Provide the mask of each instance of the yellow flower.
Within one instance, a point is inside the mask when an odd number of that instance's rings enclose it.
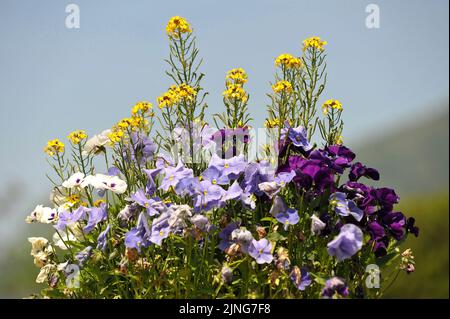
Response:
[[[275,63],[276,66],[283,66],[287,68],[298,68],[302,66],[302,62],[300,58],[295,57],[290,54],[281,54],[276,58]]]
[[[124,133],[121,129],[117,127],[113,127],[112,131],[108,134],[108,138],[109,138],[112,144],[117,143],[121,141],[124,135]]]
[[[64,151],[64,144],[60,141],[58,139],[54,139],[47,142],[47,146],[44,148],[44,152],[48,154],[49,156],[53,156],[58,153],[63,153]]]
[[[85,131],[81,130],[71,132],[68,136],[68,138],[73,144],[77,144],[82,140],[87,138],[87,135]]]
[[[231,80],[234,84],[238,84],[242,85],[247,82],[247,75],[244,69],[240,68],[235,68],[228,71],[226,77],[227,80]],[[233,84],[228,81],[226,82],[228,87],[229,84]]]
[[[104,202],[105,204],[105,201],[101,199],[96,200],[93,204],[95,207],[100,207]]]
[[[324,114],[327,115],[330,109],[335,109],[339,111],[342,111],[343,109],[341,102],[337,100],[333,99],[329,99],[322,105],[322,109]]]
[[[133,116],[137,115],[139,112],[144,113],[148,112],[152,107],[152,104],[146,101],[143,101],[136,103],[135,106],[134,106],[131,111]]]
[[[236,84],[229,84],[227,88],[228,89],[223,92],[224,97],[230,99],[236,99],[245,102],[248,100],[248,96],[245,91],[240,85]]]
[[[177,101],[177,97],[176,96],[173,92],[169,90],[162,95],[157,98],[157,100],[159,108],[170,107],[174,105]]]
[[[121,120],[116,125],[122,130],[126,130],[128,127],[132,126],[133,118],[125,118]]]
[[[292,86],[290,82],[283,80],[272,85],[272,88],[275,93],[285,92],[287,93],[291,93],[292,91]]]
[[[175,91],[177,94],[179,99],[183,99],[192,101],[193,100],[194,100],[197,94],[196,90],[194,89],[190,86],[187,84],[183,83],[175,89]]]
[[[274,128],[280,126],[280,119],[278,118],[274,118],[276,119],[267,119],[264,124],[265,127],[268,128]]]
[[[343,145],[343,136],[341,135],[339,135],[336,142],[337,145]]]
[[[78,195],[72,195],[70,196],[69,196],[65,199],[69,202],[73,204],[76,204],[80,202],[80,196]]]
[[[324,46],[328,43],[326,41],[322,41],[320,37],[314,36],[309,38],[308,38],[303,41],[303,51],[304,51],[308,48],[314,48],[319,50],[322,51],[324,50]]]
[[[192,31],[191,27],[187,20],[179,16],[175,16],[171,18],[170,19],[166,27],[166,31],[169,36],[175,38],[179,38],[180,35],[184,33],[191,33]]]

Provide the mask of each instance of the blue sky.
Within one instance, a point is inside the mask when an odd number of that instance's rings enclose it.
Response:
[[[418,1],[359,1],[355,0],[313,1],[264,0],[244,1],[141,1],[95,0],[50,1],[0,0],[0,129],[1,156],[0,195],[5,193],[10,181],[21,181],[27,186],[19,198],[21,211],[33,206],[32,200],[47,195],[49,185],[44,174],[48,169],[42,149],[48,139],[56,137],[64,138],[73,129],[84,129],[91,134],[101,131],[128,114],[130,107],[138,100],[154,101],[171,83],[163,73],[166,67],[163,60],[168,54],[168,43],[165,33],[165,24],[172,15],[182,15],[192,23],[204,63],[202,70],[206,75],[203,85],[210,93],[208,100],[211,114],[222,108],[221,94],[226,70],[242,66],[249,74],[250,109],[255,119],[254,126],[262,126],[268,100],[265,95],[274,74],[273,60],[279,54],[285,52],[300,55],[301,40],[316,34],[328,41],[328,85],[322,99],[337,98],[344,104],[346,125],[344,135],[346,143],[358,143],[394,128],[401,122],[433,112],[433,107],[448,99],[449,76],[448,0]],[[81,12],[81,28],[76,30],[65,28],[65,6],[70,3],[78,4]],[[369,29],[365,27],[366,7],[371,2],[380,6],[380,29]]]

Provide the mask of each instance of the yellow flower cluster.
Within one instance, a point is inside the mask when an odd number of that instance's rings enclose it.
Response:
[[[119,128],[116,126],[114,126],[111,131],[108,135],[108,137],[113,144],[116,143],[120,142],[124,136],[124,131]]]
[[[81,199],[80,195],[75,194],[67,197],[66,198],[67,202],[68,202],[75,205],[75,204],[79,203]]]
[[[304,45],[303,49],[304,51],[308,48],[314,48],[319,50],[322,51],[324,50],[324,46],[328,43],[325,41],[321,40],[321,38],[316,36],[315,36],[308,38],[303,41],[303,45]]]
[[[279,127],[280,125],[280,119],[278,118],[274,118],[276,119],[267,119],[264,124],[265,127],[268,128],[272,128]]]
[[[283,80],[281,81],[279,81],[273,85],[272,84],[272,88],[275,93],[279,93],[283,92],[287,93],[291,93],[293,89],[292,90],[292,86],[290,82]]]
[[[77,130],[72,132],[68,135],[68,139],[74,144],[77,144],[84,139],[88,138],[87,137],[87,135],[85,131],[81,130]]]
[[[229,79],[232,83],[242,85],[247,82],[247,75],[244,69],[240,68],[235,68],[228,71],[226,77],[227,83],[229,83]]]
[[[146,101],[142,101],[137,103],[134,106],[131,111],[133,117],[138,116],[136,115],[141,114],[143,115],[152,110],[152,104]],[[153,114],[154,113],[150,112],[149,116],[153,116]]]
[[[302,62],[300,58],[294,57],[293,55],[289,54],[281,54],[276,58],[275,63],[276,66],[283,66],[287,68],[298,68],[302,66]]]
[[[330,109],[335,109],[339,111],[342,111],[343,109],[341,102],[337,100],[333,99],[329,99],[322,105],[322,109],[324,114],[327,115]]]
[[[55,139],[47,142],[47,146],[44,148],[44,152],[48,154],[49,156],[53,156],[58,153],[63,153],[64,151],[64,147],[65,147],[63,143],[57,139]]]
[[[172,85],[167,92],[157,98],[159,108],[170,107],[177,103],[183,99],[187,101],[193,101],[197,95],[197,91],[193,88],[187,84],[183,83],[180,86]]]
[[[227,89],[223,92],[223,96],[226,98],[231,99],[236,99],[245,102],[248,100],[248,96],[246,92],[241,85],[237,84],[230,83],[227,85]]]
[[[171,18],[170,19],[166,27],[166,31],[169,36],[173,38],[179,38],[181,34],[186,33],[191,33],[192,31],[191,27],[187,20],[179,16],[175,16]]]

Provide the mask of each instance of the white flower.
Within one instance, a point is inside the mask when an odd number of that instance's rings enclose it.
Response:
[[[25,220],[27,223],[38,222],[46,224],[50,224],[51,223],[55,220],[58,215],[56,210],[48,207],[44,207],[43,205],[39,205],[29,214],[31,215],[27,216]]]
[[[109,137],[108,136],[111,132],[110,128],[109,130],[105,130],[99,134],[95,135],[87,141],[83,149],[83,155],[93,154],[97,154],[109,141]]]
[[[30,254],[33,256],[37,256],[36,255],[44,250],[48,244],[48,240],[46,238],[40,237],[31,237],[27,239],[31,244],[32,245],[32,249]]]
[[[72,241],[77,241],[77,238],[72,234],[71,233],[67,234],[66,232],[62,231],[60,231],[59,234],[55,232],[52,238],[54,245],[58,247],[63,250],[67,250],[68,249],[65,243],[63,242]]]
[[[48,260],[48,258],[49,254],[44,251],[41,251],[34,255],[34,263],[37,267],[41,268],[47,264]]]
[[[278,194],[282,187],[283,186],[279,183],[275,181],[271,181],[273,182],[267,182],[259,183],[258,185],[259,189],[265,193],[269,198],[271,198],[277,194]]]
[[[55,272],[57,268],[56,265],[52,264],[47,264],[41,268],[40,272],[37,277],[36,279],[36,283],[44,283],[48,278],[49,274]]]
[[[62,183],[62,186],[66,188],[80,187],[84,187],[87,186],[85,182],[84,184],[84,179],[85,175],[83,173],[79,172],[78,172],[76,173],[75,173],[67,180]]]
[[[174,227],[187,227],[186,222],[187,218],[192,216],[192,209],[190,206],[186,205],[172,205],[170,208],[174,210],[168,220],[168,222],[169,226]]]
[[[313,214],[311,217],[311,232],[317,235],[319,235],[321,232],[326,226],[326,224],[315,215]]]
[[[125,192],[127,188],[127,183],[119,178],[120,177],[101,174],[94,175],[90,175],[85,178],[85,183],[88,183],[97,189],[106,190],[110,190],[116,193],[121,194]]]

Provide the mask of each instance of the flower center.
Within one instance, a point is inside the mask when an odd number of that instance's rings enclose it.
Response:
[[[224,168],[229,168],[229,163],[225,163],[224,166]]]

